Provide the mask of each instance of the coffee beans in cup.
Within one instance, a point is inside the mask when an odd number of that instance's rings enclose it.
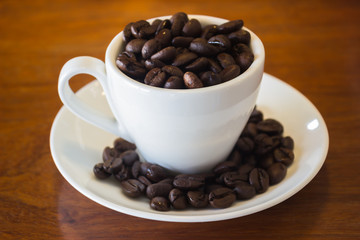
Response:
[[[216,85],[231,80],[247,70],[255,59],[250,44],[251,38],[250,33],[243,28],[244,24],[242,20],[237,20],[229,21],[220,25],[210,25],[202,26],[197,18],[190,18],[185,12],[179,12],[174,14],[168,19],[156,19],[152,22],[141,20],[127,24],[123,30],[123,39],[125,43],[125,49],[117,56],[116,63],[117,67],[124,73],[130,77],[138,81],[151,86],[172,89],[188,89],[206,87]]]
[[[195,174],[175,174],[158,165],[140,161],[135,145],[120,138],[115,140],[113,146],[108,146],[104,148],[101,162],[94,166],[93,171],[98,180],[112,177],[118,181],[123,194],[131,198],[148,198],[150,207],[158,211],[180,210],[188,208],[200,209],[209,207],[214,208],[226,208],[231,206],[234,202],[247,200],[252,198],[257,194],[261,194],[267,191],[270,186],[277,184],[285,178],[288,169],[294,161],[294,140],[289,136],[283,136],[284,126],[277,120],[268,118],[264,119],[262,111],[254,109],[245,127],[228,158],[214,167],[211,172]]]

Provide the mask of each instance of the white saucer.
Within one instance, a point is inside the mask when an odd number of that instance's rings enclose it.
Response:
[[[272,187],[266,192],[246,201],[238,201],[229,208],[225,209],[206,209],[198,210],[190,209],[183,211],[158,212],[151,209],[147,199],[139,200],[131,199],[123,195],[120,188],[113,179],[97,180],[92,171],[94,165],[101,161],[102,150],[106,146],[110,146],[116,137],[93,126],[76,117],[63,106],[53,122],[50,137],[50,144],[52,156],[57,167],[66,180],[77,190],[94,201],[113,210],[138,217],[156,220],[175,222],[203,222],[223,220],[244,216],[269,208],[287,199],[299,191],[311,181],[318,172],[323,164],[327,154],[329,141],[327,127],[321,115],[312,103],[298,91],[275,77],[265,73],[258,99],[257,108],[264,113],[265,118],[274,118],[283,123],[286,135],[291,136],[295,142],[295,161],[288,170],[286,178],[280,183]],[[111,115],[100,85],[97,81],[93,81],[77,92],[78,96],[105,113]]]

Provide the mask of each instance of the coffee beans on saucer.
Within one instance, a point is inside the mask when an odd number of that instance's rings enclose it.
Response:
[[[287,173],[287,169],[294,162],[294,140],[289,136],[283,136],[284,129],[281,123],[274,119],[264,119],[262,111],[254,109],[245,127],[228,158],[214,167],[211,172],[195,174],[175,174],[158,165],[140,161],[135,145],[120,138],[115,140],[113,146],[104,148],[101,163],[96,164],[92,170],[98,179],[104,179],[112,177],[118,181],[123,193],[130,198],[142,198],[147,197],[151,208],[158,211],[180,210],[188,208],[228,208],[236,201],[241,201],[253,198],[257,194],[261,194],[267,191],[270,186],[277,184],[283,180]]]
[[[231,80],[247,70],[254,60],[254,55],[250,46],[251,37],[249,32],[242,28],[244,24],[242,20],[233,20],[220,25],[209,25],[202,27],[199,21],[194,18],[190,19],[186,13],[178,12],[171,16],[171,18],[162,20],[157,19],[150,23],[144,20],[128,23],[123,30],[123,39],[125,43],[125,49],[117,56],[116,63],[117,67],[124,73],[130,77],[138,81],[152,86],[171,89],[185,89],[198,88],[216,85]]]

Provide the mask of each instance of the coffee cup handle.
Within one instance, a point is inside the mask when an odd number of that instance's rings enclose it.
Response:
[[[74,93],[69,84],[70,79],[76,75],[81,74],[88,74],[95,77],[101,85],[107,98],[110,94],[107,83],[106,69],[104,62],[94,57],[82,56],[71,59],[65,63],[60,72],[58,83],[58,91],[60,98],[63,103],[69,110],[82,119],[96,126],[117,136],[119,136],[129,141],[132,141],[124,127],[113,117],[109,117],[93,108],[87,104]],[[112,109],[110,102],[108,101],[110,108]]]

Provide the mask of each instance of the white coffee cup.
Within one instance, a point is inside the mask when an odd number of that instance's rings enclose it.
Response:
[[[218,85],[195,89],[165,89],[146,85],[130,78],[120,71],[115,64],[116,57],[124,49],[123,32],[119,33],[111,42],[106,51],[105,62],[95,58],[84,56],[71,59],[63,67],[59,75],[58,89],[60,97],[65,106],[80,118],[96,126],[136,144],[138,152],[146,161],[158,164],[175,172],[188,173],[198,173],[208,171],[218,163],[226,159],[236,142],[248,119],[255,105],[263,73],[265,54],[262,42],[253,32],[245,28],[251,35],[251,45],[254,55],[254,62],[246,71],[234,79]],[[78,74],[88,74],[94,76],[100,83],[103,89],[114,118],[105,117],[77,97],[69,86],[69,79]],[[189,18],[197,18],[203,26],[210,24],[220,25],[228,20],[202,15],[189,15]],[[168,19],[172,16],[164,16],[159,19]],[[152,22],[155,18],[147,21]]]

